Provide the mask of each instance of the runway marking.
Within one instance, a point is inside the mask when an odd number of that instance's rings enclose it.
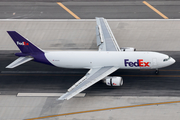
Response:
[[[59,5],[69,13],[74,17],[77,19],[81,19],[79,17],[70,10],[60,2],[57,2],[58,6]]]
[[[130,77],[180,77],[180,75],[121,75],[119,76]]]
[[[158,70],[161,71],[180,71],[180,70]]]
[[[27,120],[31,120],[42,119],[56,117],[64,116],[71,115],[79,114],[86,113],[97,112],[101,111],[114,110],[126,108],[140,107],[145,106],[161,105],[168,104],[176,103],[180,103],[180,101],[171,101],[169,102],[152,103],[146,104],[134,105],[128,106],[114,107],[110,108],[98,109],[92,110],[82,111],[69,113],[59,114],[55,115],[45,116],[35,118],[25,119]]]
[[[63,95],[64,94],[66,93],[19,93],[18,92],[17,97],[44,97],[55,96],[59,96],[59,97]],[[75,96],[76,97],[85,97],[86,93],[80,93]]]
[[[167,17],[162,13],[155,8],[145,1],[142,2],[146,5],[158,14],[165,19],[170,19]]]
[[[62,75],[58,74],[0,74],[0,76],[83,76],[83,74],[60,74]],[[119,75],[123,77],[123,76],[126,77],[180,77],[180,75]]]
[[[156,70],[150,69],[142,69],[139,71],[154,71]],[[164,70],[166,69],[162,70],[164,69],[158,71],[178,71],[179,73],[180,70]]]
[[[88,71],[0,71],[1,74],[58,74],[56,73],[61,74],[67,74],[71,73],[72,74],[84,74],[82,73],[86,74],[84,73]],[[163,69],[158,70],[160,71],[164,71],[162,72],[167,71],[167,72],[170,71],[180,72],[180,70],[177,70],[173,69],[175,70]],[[153,69],[140,69],[140,71],[156,71]]]

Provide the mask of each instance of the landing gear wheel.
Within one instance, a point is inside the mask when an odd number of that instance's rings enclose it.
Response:
[[[157,69],[156,68],[155,74],[158,75],[159,74],[159,70]]]

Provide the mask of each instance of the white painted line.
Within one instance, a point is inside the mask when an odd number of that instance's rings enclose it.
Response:
[[[45,73],[63,73],[61,74],[68,73],[68,74],[75,73],[85,73],[88,71],[79,71],[69,70],[67,71],[1,71],[2,74],[28,74],[33,73],[31,74]]]
[[[60,97],[61,96],[66,93],[19,93],[18,92],[17,97],[43,97],[56,96]],[[79,94],[74,97],[85,97],[86,93],[79,93]]]
[[[54,21],[63,22],[95,22],[95,19],[0,19],[0,23],[2,21],[6,21],[6,22],[8,21],[17,22],[21,21],[20,22],[22,21],[31,22],[43,22],[41,21],[48,22],[56,22]],[[179,21],[180,19],[107,19],[108,22],[112,22],[110,21],[114,22],[129,21]]]

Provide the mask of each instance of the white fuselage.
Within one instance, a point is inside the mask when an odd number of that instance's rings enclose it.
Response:
[[[66,68],[87,68],[85,69],[97,68],[107,66],[113,66],[117,67],[121,69],[155,69],[165,67],[170,65],[174,63],[176,61],[172,58],[171,58],[167,55],[161,53],[155,52],[126,52],[108,51],[48,51],[44,53],[48,61],[54,65],[54,66]],[[166,59],[168,60],[163,60]]]

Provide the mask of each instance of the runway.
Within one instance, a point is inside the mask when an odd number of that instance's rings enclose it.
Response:
[[[109,19],[163,19],[162,17],[151,9],[141,1],[123,1],[123,0],[111,2],[107,1],[102,2],[94,0],[94,2],[90,1],[86,1],[78,0],[78,2],[76,2],[62,1],[62,5],[63,4],[74,13],[81,19],[93,19],[96,17],[103,17]],[[23,2],[25,1],[17,0],[20,2],[15,2],[12,0],[14,2],[0,2],[0,15],[1,13],[0,19],[73,19],[75,18],[71,15],[55,2],[59,1],[47,1],[43,2],[43,0],[35,1],[36,2],[29,1]],[[179,13],[180,9],[180,1],[153,1],[149,0],[148,3],[150,4],[170,19],[179,19],[180,17]]]
[[[11,59],[7,59],[6,56],[10,56],[11,54],[3,55],[7,53],[1,52],[0,57],[1,68],[0,81],[0,87],[1,95],[16,95],[19,93],[61,93],[66,92],[69,87],[71,86],[82,77],[86,74],[87,70],[80,69],[64,69],[33,62],[29,62],[14,69],[5,69],[5,66],[9,64],[14,59],[17,57],[11,56]],[[121,87],[110,87],[105,85],[104,83],[100,82],[85,90],[86,96],[180,96],[180,80],[179,82],[180,76],[180,56],[179,51],[175,52],[169,52],[162,52],[174,58],[177,62],[173,65],[166,68],[160,69],[159,75],[155,75],[154,70],[121,70],[121,69],[111,75],[114,76],[122,76],[124,80],[124,85]],[[10,52],[13,53],[15,51]]]

